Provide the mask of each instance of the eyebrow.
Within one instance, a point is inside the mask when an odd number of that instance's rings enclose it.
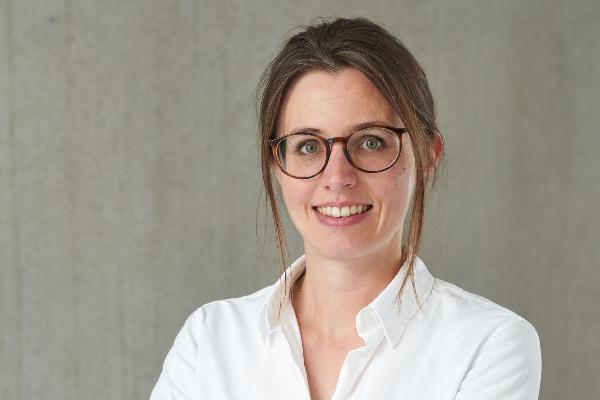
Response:
[[[354,125],[350,127],[349,132],[354,132],[362,129],[379,126],[378,127],[384,126],[382,127],[395,127],[392,123],[385,121],[369,121]],[[317,128],[307,127],[301,127],[299,128],[295,128],[285,135],[289,135],[297,133],[303,133],[307,132],[319,134],[323,134],[323,131]]]

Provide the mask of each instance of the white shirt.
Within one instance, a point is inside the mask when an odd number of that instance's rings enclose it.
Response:
[[[405,266],[378,296],[356,315],[356,330],[365,342],[364,346],[350,351],[344,360],[332,399],[483,400],[529,400],[538,398],[542,363],[539,339],[535,328],[521,316],[486,299],[432,276],[421,259],[417,258],[414,267],[416,289],[422,304],[420,312],[409,279],[403,291],[398,308],[394,300],[406,271]],[[306,400],[310,398],[303,358],[301,338],[293,307],[287,296],[280,320],[277,316],[283,276],[276,283],[247,296],[211,302],[200,307],[188,317],[166,357],[161,374],[151,395],[150,400],[235,399],[251,399]],[[288,283],[293,282],[305,269],[303,255],[288,268]]]

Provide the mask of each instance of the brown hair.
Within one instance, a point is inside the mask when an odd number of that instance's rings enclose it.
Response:
[[[428,177],[425,171],[433,163],[432,186],[437,180],[438,166],[431,161],[430,148],[435,132],[439,132],[436,122],[434,103],[425,74],[418,62],[403,44],[385,29],[365,18],[339,18],[329,21],[325,18],[319,18],[308,26],[301,26],[302,30],[287,40],[261,76],[257,91],[259,141],[263,182],[272,214],[277,250],[285,274],[287,262],[287,245],[272,182],[273,157],[267,141],[275,136],[280,106],[291,82],[301,74],[312,71],[321,70],[335,73],[346,67],[352,67],[363,73],[376,86],[405,124],[412,142],[416,165],[416,180],[408,233],[402,247],[401,266],[410,258],[407,271],[397,296],[398,300],[409,277],[412,282],[413,290],[420,308],[421,304],[416,292],[413,270],[416,255],[419,249],[424,215]],[[286,274],[282,294],[288,293]]]

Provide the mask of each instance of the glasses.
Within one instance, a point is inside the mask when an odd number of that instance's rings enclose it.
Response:
[[[325,169],[330,157],[333,143],[339,142],[344,144],[344,154],[349,163],[358,170],[369,173],[376,173],[384,171],[392,167],[398,159],[402,148],[401,135],[408,129],[388,126],[370,126],[355,131],[348,136],[325,138],[313,132],[300,132],[273,139],[268,141],[278,165],[284,174],[297,179],[309,179],[319,174]]]

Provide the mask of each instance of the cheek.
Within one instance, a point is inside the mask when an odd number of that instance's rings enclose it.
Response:
[[[384,199],[388,199],[387,204],[383,206],[385,207],[388,215],[392,214],[397,215],[404,214],[406,209],[408,206],[413,193],[414,171],[411,167],[410,163],[403,161],[390,170],[390,180],[380,185]]]
[[[401,158],[399,161],[401,161],[398,172],[400,177],[399,181],[399,185],[406,194],[404,197],[410,198],[413,191],[415,179],[415,161],[411,148],[410,156]]]
[[[310,194],[307,186],[303,185],[298,182],[290,182],[290,177],[283,177],[281,183],[282,192],[285,204],[290,214],[293,215],[297,214],[309,206],[309,202]]]

